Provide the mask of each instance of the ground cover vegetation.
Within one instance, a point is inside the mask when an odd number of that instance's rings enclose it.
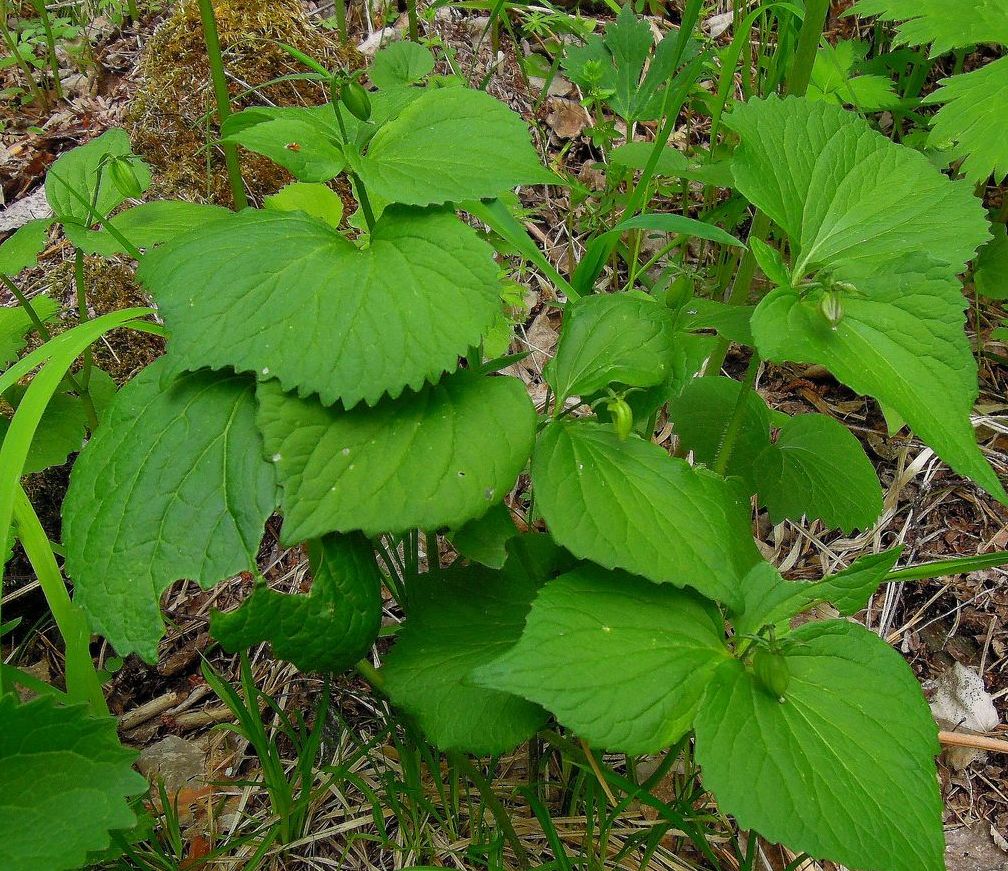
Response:
[[[384,838],[389,804],[401,827],[446,759],[456,813],[436,820],[448,832],[458,823],[459,777],[474,786],[485,852],[465,861],[483,867],[534,866],[482,765],[539,741],[569,763],[604,832],[631,803],[650,806],[659,822],[618,849],[570,858],[531,780],[523,795],[554,856],[537,867],[612,867],[636,851],[633,867],[647,868],[672,828],[698,868],[765,868],[761,843],[785,845],[791,870],[820,859],[867,871],[945,869],[938,729],[915,672],[885,638],[853,619],[886,583],[1001,566],[1003,551],[901,568],[902,547],[881,547],[818,579],[788,580],[756,539],[754,521],[818,523],[825,534],[872,530],[888,507],[877,469],[856,433],[829,412],[790,414],[768,404],[755,387],[767,365],[811,365],[879,409],[892,433],[906,428],[961,480],[1005,506],[1004,468],[977,439],[978,356],[1004,361],[968,332],[964,281],[990,301],[1008,298],[1007,200],[991,199],[1008,172],[1004,132],[1008,6],[977,2],[950,18],[939,3],[862,0],[837,18],[824,0],[735,8],[728,39],[713,37],[703,1],[647,10],[615,6],[599,29],[570,13],[493,4],[480,37],[496,44],[537,34],[553,55],[528,53],[521,72],[546,95],[558,76],[578,88],[601,173],[591,186],[541,154],[523,117],[467,77],[449,49],[418,36],[426,9],[406,9],[407,36],[361,61],[336,63],[280,45],[320,102],[233,108],[212,6],[198,3],[215,102],[211,118],[230,203],[149,198],[153,172],[118,126],[63,154],[48,168],[43,191],[52,216],[25,222],[0,245],[0,278],[17,305],[0,310],[0,545],[30,563],[62,643],[63,675],[46,683],[5,654],[0,670],[0,862],[3,868],[193,867],[165,788],[154,806],[110,715],[104,685],[127,656],[157,664],[166,629],[163,594],[182,578],[209,590],[235,576],[249,580],[245,601],[209,616],[211,643],[238,657],[240,691],[205,661],[201,677],[235,718],[229,727],[258,758],[271,822],[202,852],[201,863],[242,855],[240,867],[263,867],[312,834],[312,803],[334,789],[362,794]],[[337,708],[331,681],[352,671],[388,716],[382,739],[397,742],[403,785],[377,794],[353,769],[375,746],[352,740],[342,763],[319,763]],[[24,77],[20,100],[60,99],[53,19],[38,5],[42,41],[5,7],[0,15],[9,61]],[[588,230],[576,254],[559,263],[526,228],[523,192],[561,190],[586,208]],[[534,271],[561,329],[537,395],[519,375],[530,351],[513,351],[525,296],[519,279]],[[311,716],[290,715],[256,683],[247,651],[270,654],[326,681]],[[84,262],[90,257],[130,259],[152,304],[93,315]],[[59,325],[57,301],[18,286],[57,233],[73,252],[76,325]],[[164,338],[164,354],[122,382],[95,362],[95,349],[112,330]],[[73,462],[56,542],[26,492],[27,476]],[[268,582],[263,533],[307,555],[310,590],[281,592]],[[266,158],[288,179],[276,192],[249,196],[240,158]],[[874,26],[878,43],[823,36],[830,19]],[[673,137],[685,112],[703,118],[705,143],[682,150]],[[728,848],[711,839],[711,814],[726,815],[743,835]],[[673,802],[656,797],[655,786],[674,769],[682,783]],[[0,636],[22,637],[24,628],[0,615]],[[337,3],[332,28],[346,39],[346,7]],[[935,65],[951,51],[954,74],[936,77]],[[93,656],[96,636],[115,653],[110,662]],[[658,34],[644,11],[670,16]]]

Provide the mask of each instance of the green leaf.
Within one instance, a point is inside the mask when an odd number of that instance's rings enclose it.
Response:
[[[754,344],[750,324],[751,317],[755,309],[751,306],[727,304],[719,301],[698,297],[689,301],[679,313],[679,324],[681,328],[689,330],[711,329],[724,339],[749,346]]]
[[[649,387],[667,379],[675,341],[675,321],[670,309],[651,298],[626,294],[588,296],[565,307],[562,331],[556,354],[544,368],[544,375],[560,402],[573,395],[583,396],[597,392],[614,382],[634,387]]]
[[[822,267],[832,267],[839,274],[848,265],[862,273],[871,266],[883,270],[903,254],[921,252],[948,264],[947,275],[958,275],[987,236],[987,222],[969,181],[949,181],[920,153],[896,144],[870,127],[864,119],[837,106],[796,97],[770,98],[738,104],[724,122],[742,138],[732,166],[739,191],[786,231],[793,244],[796,278]]]
[[[88,207],[70,192],[75,190],[89,205],[94,201],[95,213],[104,217],[126,199],[113,182],[110,172],[102,171],[99,184],[98,173],[99,163],[108,156],[131,156],[131,147],[128,135],[120,128],[111,128],[95,139],[60,156],[51,166],[45,180],[46,197],[58,220],[65,225],[89,226],[96,222]],[[150,171],[146,164],[135,158],[131,164],[143,191],[150,185]]]
[[[740,383],[729,378],[718,376],[710,376],[695,379],[687,385],[680,395],[669,404],[669,420],[674,424],[681,450],[692,450],[696,462],[712,468],[727,434],[727,430],[739,400]],[[750,493],[757,492],[767,470],[757,469],[756,460],[770,445],[770,415],[766,403],[755,391],[746,389],[741,422],[725,474],[741,478]]]
[[[154,663],[163,627],[158,601],[163,590],[178,578],[189,578],[207,586],[253,566],[265,522],[277,502],[273,465],[262,459],[262,440],[254,424],[255,404],[251,380],[240,375],[197,372],[164,384],[169,363],[163,358],[145,369],[118,393],[98,429],[75,463],[62,514],[67,573],[75,583],[75,597],[99,633],[104,634],[122,656],[133,651]]]
[[[202,231],[213,222],[227,218],[233,214],[230,210],[219,206],[179,201],[153,201],[135,206],[112,217],[108,222],[136,248],[147,249],[171,240],[194,229]],[[119,241],[104,227],[94,230],[68,224],[66,233],[71,242],[86,253],[100,254],[104,256],[127,253]]]
[[[724,479],[668,455],[661,447],[633,436],[621,442],[610,426],[590,422],[561,420],[551,424],[540,437],[532,461],[532,478],[537,504],[555,540],[576,555],[609,568],[623,568],[656,582],[691,587],[716,600],[735,606],[741,601],[740,580],[759,558],[750,531],[748,506]]]
[[[16,276],[23,270],[35,265],[39,254],[43,251],[47,242],[49,229],[55,220],[53,218],[32,220],[18,228],[15,232],[0,244],[0,273],[9,276]]]
[[[863,16],[878,15],[882,21],[898,22],[895,43],[913,45],[933,43],[932,55],[936,56],[956,48],[963,48],[981,43],[998,43],[1008,46],[1008,0],[959,0],[952,15],[946,0],[860,0],[851,11]]]
[[[213,612],[210,631],[227,650],[236,652],[265,641],[271,642],[273,655],[293,663],[302,671],[341,672],[365,656],[379,633],[382,612],[381,579],[370,541],[357,534],[350,536],[329,536],[309,542],[308,550],[313,579],[309,595],[290,595],[276,592],[260,582],[246,602],[232,612]]]
[[[743,583],[744,609],[733,622],[737,635],[752,635],[767,625],[776,626],[799,614],[819,602],[828,602],[834,605],[842,616],[853,615],[862,609],[895,564],[903,549],[897,547],[877,554],[870,554],[857,560],[843,571],[814,582],[786,581],[772,565],[761,561],[750,571]]]
[[[895,260],[876,275],[856,280],[857,293],[844,295],[844,316],[833,330],[825,319],[815,298],[801,298],[797,289],[779,288],[764,297],[752,319],[754,337],[761,354],[768,359],[823,364],[855,392],[874,396],[895,410],[956,472],[968,476],[999,500],[1007,499],[1001,483],[978,449],[969,416],[977,394],[976,365],[963,331],[965,299],[956,280],[947,277],[947,269],[909,257]]]
[[[780,252],[776,247],[772,247],[765,242],[757,238],[751,238],[748,242],[751,251],[760,268],[768,280],[776,286],[788,286],[792,283],[788,268]]]
[[[791,418],[782,426],[776,443],[766,449],[762,457],[752,459],[759,482],[757,489],[775,524],[786,518],[799,521],[802,516],[821,520],[830,528],[837,528],[849,534],[855,529],[867,529],[876,521],[883,509],[883,495],[877,474],[861,444],[846,427],[829,417],[819,414],[803,414]]]
[[[33,323],[20,305],[11,307],[0,307],[0,366],[5,366],[15,360],[26,344],[28,333],[33,330]],[[48,297],[43,295],[37,295],[30,300],[36,314],[43,323],[51,322],[59,310],[59,306]]]
[[[734,816],[740,829],[754,829],[769,840],[864,871],[943,871],[942,802],[933,757],[938,753],[937,728],[912,671],[900,655],[874,634],[846,620],[807,624],[789,635],[784,650],[791,679],[783,703],[769,695],[738,660],[722,665],[711,684],[695,721],[697,759],[702,767],[704,783],[715,795],[722,811]]]
[[[110,717],[95,718],[85,706],[61,707],[45,696],[20,705],[10,693],[0,699],[0,830],[0,865],[7,871],[60,871],[82,867],[89,853],[109,847],[111,831],[129,829],[137,822],[126,798],[141,793],[148,784],[131,768],[135,753],[122,747],[117,738],[115,721]]]
[[[484,92],[465,88],[449,88],[425,92],[404,108],[397,117],[379,129],[371,140],[366,154],[355,167],[368,192],[388,202],[423,206],[472,199],[491,198],[522,184],[559,184],[561,180],[542,166],[522,120],[503,104]]]
[[[807,93],[811,99],[819,99],[838,104],[851,104],[866,112],[897,108],[901,102],[889,77],[874,75],[858,75],[853,71],[864,63],[866,44],[843,39],[835,45],[825,44],[817,52]]]
[[[258,424],[264,435],[266,453],[276,465],[283,490],[283,541],[291,543],[336,531],[363,530],[368,536],[420,527],[429,531],[457,526],[481,516],[508,492],[527,461],[534,440],[535,410],[522,383],[514,378],[480,376],[462,371],[424,389],[371,407],[361,406],[348,411],[284,393],[275,380],[258,385]]]
[[[335,115],[330,106],[314,109],[289,108],[282,114],[255,108],[230,116],[222,127],[222,141],[238,144],[251,151],[267,157],[286,169],[299,180],[305,182],[325,182],[337,176],[345,167],[346,161],[335,126]]]
[[[977,293],[989,299],[1008,300],[1008,230],[1004,224],[992,224],[994,238],[981,249],[974,268],[974,282]]]
[[[502,503],[490,508],[483,516],[467,522],[450,536],[451,545],[463,557],[490,567],[499,569],[503,566],[507,557],[507,545],[518,533],[509,508]]]
[[[546,584],[536,597],[519,642],[503,655],[472,673],[477,684],[519,695],[545,706],[565,725],[594,746],[635,754],[655,753],[675,742],[689,730],[701,697],[717,666],[730,656],[724,645],[724,625],[716,610],[697,596],[620,572],[586,564]]]
[[[263,198],[265,208],[277,211],[299,211],[323,221],[334,228],[339,228],[343,217],[344,205],[340,196],[330,188],[323,184],[299,182],[295,182],[285,186],[277,194]]]
[[[939,89],[924,98],[924,104],[943,104],[931,121],[928,145],[938,149],[948,149],[953,158],[962,160],[957,171],[975,184],[985,182],[992,174],[995,184],[1000,184],[1008,174],[1008,145],[1000,120],[1008,115],[1008,54],[973,71],[941,80]]]
[[[506,753],[535,733],[546,722],[547,714],[539,706],[509,693],[477,686],[470,677],[473,670],[497,658],[520,638],[534,593],[553,572],[563,567],[567,557],[545,536],[523,536],[511,542],[509,558],[501,572],[477,565],[421,575],[411,583],[407,621],[382,669],[386,691],[393,702],[415,717],[431,740],[442,750],[462,750],[479,755]]]
[[[393,396],[457,368],[458,357],[477,344],[500,310],[499,282],[492,249],[450,211],[392,207],[376,223],[369,247],[361,250],[326,225],[299,213],[246,211],[146,255],[137,276],[155,295],[172,336],[174,358],[186,369],[231,367],[279,379],[285,389],[296,389],[303,395],[317,392],[324,403],[376,403],[386,392]]]
[[[376,53],[372,63],[368,70],[368,76],[376,87],[383,89],[404,85],[411,85],[420,81],[434,69],[434,57],[428,48],[412,41],[398,41],[390,44]]]
[[[654,176],[661,177],[683,178],[720,187],[732,187],[733,179],[727,161],[704,162],[691,159],[674,147],[669,146],[662,149],[654,170]],[[654,142],[634,141],[614,148],[609,155],[610,162],[635,170],[642,171],[646,166],[654,149]]]

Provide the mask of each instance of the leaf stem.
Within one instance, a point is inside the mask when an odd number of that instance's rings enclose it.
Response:
[[[885,582],[900,581],[917,581],[941,577],[954,574],[962,574],[1008,564],[1008,551],[998,551],[990,553],[955,559],[934,561],[908,566],[889,572],[885,578]]]
[[[744,376],[732,414],[717,453],[713,466],[713,471],[724,477],[741,429],[748,394],[753,387],[760,366],[761,360],[758,354],[754,352],[750,360]]]
[[[216,20],[211,0],[198,0],[204,38],[206,45],[216,104],[219,129],[231,114],[229,98]],[[233,143],[221,143],[224,154],[235,210],[240,211],[248,207],[248,203],[238,159],[237,146]]]

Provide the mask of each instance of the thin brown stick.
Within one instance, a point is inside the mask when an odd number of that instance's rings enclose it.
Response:
[[[946,746],[963,747],[1002,753],[1008,753],[1008,740],[994,738],[983,735],[941,730],[939,734],[939,740],[942,745]]]

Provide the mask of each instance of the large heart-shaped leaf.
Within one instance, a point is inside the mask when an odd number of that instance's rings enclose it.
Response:
[[[476,345],[499,311],[499,283],[492,249],[450,211],[392,207],[377,222],[368,247],[361,250],[324,223],[297,212],[248,211],[184,237],[146,256],[137,275],[154,293],[172,335],[173,356],[184,369],[233,367],[278,379],[285,389],[318,394],[326,405],[340,400],[349,407],[363,400],[373,405],[385,393],[395,396],[456,368],[459,355]]]
[[[274,466],[263,459],[261,438],[256,428],[253,382],[246,376],[197,372],[164,383],[168,364],[163,357],[139,374],[117,394],[93,437],[75,463],[62,514],[67,573],[75,583],[75,597],[97,630],[106,636],[120,654],[135,652],[154,663],[158,641],[164,630],[158,599],[168,584],[185,577],[207,586],[253,566],[265,522],[277,502]]]
[[[61,871],[83,867],[89,854],[109,847],[111,831],[129,829],[137,823],[127,799],[142,792],[148,784],[131,767],[136,754],[123,748],[117,737],[114,719],[93,717],[86,706],[58,707],[50,697],[42,697],[21,705],[13,693],[0,697],[0,827],[0,866],[7,871]]]
[[[617,382],[635,387],[647,387],[661,383],[669,377],[670,361],[676,341],[675,319],[671,311],[651,298],[625,294],[587,296],[565,308],[562,332],[556,354],[545,367],[544,374],[560,402],[572,395],[589,395]]]
[[[302,399],[282,391],[275,380],[258,385],[258,424],[264,435],[266,451],[278,469],[283,492],[284,540],[292,543],[336,531],[362,530],[371,537],[381,532],[456,527],[483,514],[511,488],[530,455],[534,437],[535,411],[522,382],[512,378],[482,376],[462,371],[416,393],[347,411],[338,406],[323,406],[314,398]]]
[[[833,326],[824,318],[815,296],[803,297],[798,290],[780,287],[764,297],[752,319],[754,336],[761,353],[770,359],[823,364],[857,393],[870,394],[894,409],[954,470],[969,477],[998,499],[1008,499],[999,480],[978,448],[969,416],[977,396],[976,365],[963,331],[965,300],[955,279],[947,277],[947,268],[908,257],[891,263],[886,271],[855,280],[857,293],[844,295],[842,320]]]
[[[793,244],[796,277],[826,266],[839,271],[845,266],[884,268],[905,253],[922,253],[948,264],[947,275],[959,274],[988,235],[985,214],[968,181],[950,181],[920,153],[890,141],[857,115],[834,105],[795,97],[772,97],[737,105],[724,122],[742,138],[732,165],[738,189],[786,231]]]
[[[586,564],[545,585],[536,597],[519,642],[497,659],[473,672],[475,682],[538,702],[556,715],[559,721],[596,746],[636,754],[656,752],[672,743],[689,730],[700,699],[716,668],[730,656],[724,644],[724,625],[715,608],[695,595],[617,571]]]
[[[384,665],[385,689],[393,701],[415,716],[432,741],[444,750],[459,749],[478,754],[498,754],[510,750],[533,734],[548,718],[540,706],[504,691],[477,686],[470,678],[471,671],[498,657],[519,639],[536,589],[570,559],[545,536],[522,536],[509,544],[510,555],[501,572],[477,565],[422,575],[411,585],[407,621]]]
[[[53,222],[52,218],[32,220],[18,228],[15,232],[0,244],[0,273],[9,276],[14,276],[37,262],[38,256],[44,249],[48,238],[48,232]]]
[[[521,119],[503,104],[484,92],[466,88],[448,88],[425,92],[402,110],[397,117],[379,129],[370,141],[366,155],[355,160],[355,169],[369,192],[388,202],[416,205],[426,205],[494,197],[522,184],[556,184],[561,180],[543,167],[529,140],[529,133]]]
[[[769,693],[737,659],[723,664],[715,675],[695,720],[697,761],[702,765],[704,783],[715,795],[722,811],[733,815],[741,829],[754,829],[770,840],[865,871],[940,871],[944,869],[941,801],[933,756],[938,753],[937,729],[914,674],[901,656],[874,634],[851,622],[832,621],[808,624],[787,636],[784,656],[791,677],[782,702]]]
[[[750,532],[748,507],[735,489],[719,476],[669,456],[661,447],[634,436],[621,442],[610,426],[585,421],[559,421],[550,425],[539,439],[532,462],[532,477],[537,505],[556,540],[574,554],[609,568],[623,568],[659,583],[692,587],[705,595],[731,605],[740,604],[740,581],[759,558]]]
[[[230,217],[234,213],[220,206],[180,201],[163,200],[143,203],[118,213],[107,222],[135,248],[149,248],[175,238],[197,228],[203,231],[212,222]],[[74,245],[87,253],[94,253],[110,256],[126,252],[119,240],[104,226],[94,230],[68,225],[67,235]]]
[[[256,587],[250,598],[234,611],[213,613],[211,632],[227,650],[237,651],[265,641],[270,641],[274,655],[292,662],[302,671],[340,672],[363,657],[376,638],[380,627],[382,607],[381,580],[371,543],[363,536],[355,534],[347,536],[332,535],[310,542],[308,550],[313,579],[309,595],[290,595],[277,592],[262,584]]]

